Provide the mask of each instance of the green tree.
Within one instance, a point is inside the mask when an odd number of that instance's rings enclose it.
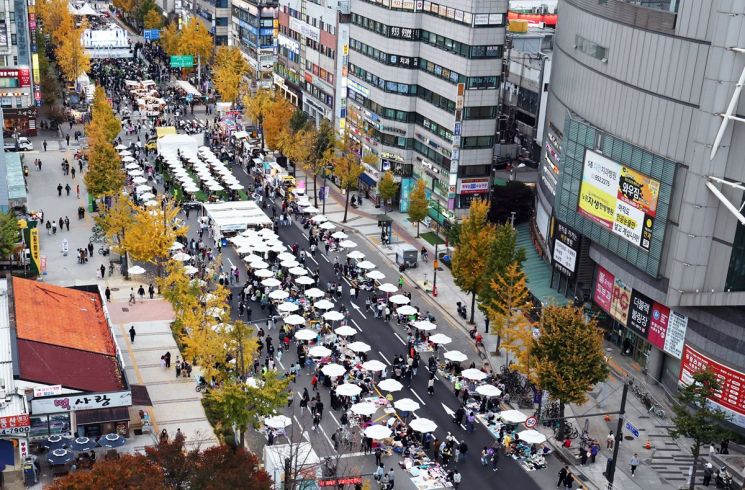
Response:
[[[508,223],[495,225],[490,246],[487,254],[488,256],[484,273],[484,280],[481,287],[477,293],[478,305],[482,312],[487,313],[485,305],[492,301],[494,295],[499,293],[491,287],[491,281],[504,273],[507,267],[511,264],[515,263],[522,264],[525,259],[525,249],[517,247],[517,230]],[[497,343],[497,352],[499,352],[501,338],[498,334]],[[487,322],[491,317],[487,315]]]
[[[17,217],[11,212],[0,212],[0,258],[7,259],[15,252],[20,241],[20,230]]]
[[[532,348],[532,324],[527,317],[532,307],[530,296],[526,286],[526,278],[521,266],[518,262],[513,262],[501,273],[491,280],[489,286],[492,293],[489,301],[485,303],[484,308],[491,322],[491,331],[504,340],[504,346],[508,353],[505,365],[509,366],[509,352],[515,356],[516,370],[531,380],[535,381],[531,368],[530,355]]]
[[[351,191],[357,188],[359,178],[364,169],[360,163],[357,155],[353,150],[353,144],[351,139],[348,134],[345,134],[343,139],[338,141],[337,148],[331,159],[333,167],[333,173],[338,180],[339,187],[345,191],[345,208],[343,222],[347,223],[348,209]]]
[[[160,29],[163,25],[163,16],[160,11],[156,6],[147,11],[143,17],[143,24],[145,29]]]
[[[392,171],[386,171],[378,182],[378,193],[383,201],[384,213],[387,214],[387,204],[395,197],[399,187],[399,184],[394,179]]]
[[[452,273],[456,284],[464,291],[471,295],[471,308],[470,323],[474,322],[474,310],[476,295],[483,286],[484,275],[488,256],[484,251],[489,250],[494,232],[494,226],[487,222],[488,204],[483,200],[473,200],[470,207],[468,216],[461,222],[460,231],[460,240],[452,255]]]
[[[425,219],[428,214],[429,205],[426,194],[425,181],[420,178],[415,185],[409,196],[409,202],[408,215],[411,220],[417,223],[417,233],[416,237],[418,238],[420,233],[420,222]]]
[[[538,338],[534,340],[532,351],[539,386],[548,392],[553,399],[559,400],[560,418],[564,418],[564,407],[566,403],[580,404],[585,402],[589,392],[594,385],[606,379],[608,374],[608,366],[606,362],[602,334],[595,319],[587,321],[582,310],[571,306],[548,305],[543,308],[540,320]],[[563,437],[563,423],[558,437]]]
[[[153,11],[160,16],[158,12],[158,7],[154,0],[140,0],[139,4],[136,8],[135,13],[135,17],[138,25],[144,25],[145,18],[148,16],[149,12]],[[161,26],[154,26],[151,28],[156,28]]]
[[[298,132],[302,129],[308,124],[309,120],[309,116],[303,111],[299,109],[296,109],[293,114],[289,122],[289,126],[290,130],[293,134]]]
[[[693,457],[692,472],[689,484],[689,490],[695,489],[697,468],[702,446],[727,438],[730,432],[723,428],[723,424],[727,419],[725,413],[709,405],[708,400],[721,390],[721,384],[716,374],[710,370],[703,370],[692,374],[692,381],[679,390],[676,402],[673,408],[674,414],[672,420],[673,426],[668,429],[670,436],[676,439],[682,437],[692,439],[690,449]]]
[[[257,125],[261,136],[261,146],[264,147],[264,137],[263,126],[264,120],[268,113],[271,106],[274,95],[272,91],[262,89],[252,94],[248,94],[244,96],[243,103],[248,119]]]

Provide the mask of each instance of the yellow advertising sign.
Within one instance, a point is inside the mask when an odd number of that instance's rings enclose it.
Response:
[[[29,246],[31,258],[35,265],[37,270],[39,270],[40,262],[40,249],[39,228],[33,228],[29,230],[30,243]]]
[[[633,169],[623,166],[621,170],[618,193],[617,197],[650,215],[653,217],[656,215],[656,207],[659,196],[660,184],[659,182]]]

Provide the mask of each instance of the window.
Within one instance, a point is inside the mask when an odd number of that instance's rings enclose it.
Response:
[[[16,103],[16,108],[22,108],[23,106],[23,98],[19,96],[20,97],[15,97]]]
[[[11,108],[12,106],[13,100],[12,102],[12,97],[0,97],[0,106],[4,108]]]
[[[462,148],[465,149],[488,148],[492,148],[494,143],[494,136],[471,136],[467,137],[462,137]]]
[[[17,44],[17,35],[15,34],[11,34],[11,44],[14,46],[18,45]]]
[[[587,55],[607,63],[607,48],[602,46],[579,35],[575,35],[575,48]]]
[[[497,106],[470,106],[464,108],[464,117],[466,120],[491,119],[496,117],[497,110]]]
[[[469,89],[493,89],[498,87],[498,76],[483,76],[481,77],[468,77],[466,88]]]

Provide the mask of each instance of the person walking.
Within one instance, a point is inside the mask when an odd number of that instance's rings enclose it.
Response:
[[[140,285],[138,289],[138,294],[141,299],[141,303],[143,301],[145,294],[145,290],[143,285]]]
[[[131,286],[130,291],[128,303],[132,305],[134,305],[136,302],[134,290]]]
[[[106,268],[104,264],[102,264],[99,269],[100,270],[101,278],[102,279],[104,279],[105,275]],[[107,300],[108,302],[108,297]],[[107,289],[108,291],[108,288]]]
[[[387,475],[388,479],[388,490],[392,490],[394,489],[395,481],[395,477],[394,470],[391,466]]]
[[[43,143],[44,150],[46,153],[47,149],[48,144],[46,140],[44,140]]]
[[[131,326],[129,330],[130,339],[131,343],[133,343],[135,339],[136,333],[134,326]]]
[[[428,381],[427,388],[428,395],[432,396],[433,394],[434,396],[434,376],[431,376]]]
[[[459,469],[455,469],[453,473],[452,480],[453,486],[455,490],[458,490],[461,482],[462,477],[458,470]]]
[[[107,286],[105,290],[105,296],[107,303],[110,302],[111,295],[111,291],[109,287]]]
[[[61,183],[58,183],[57,189],[58,191],[58,197],[61,197],[61,193],[63,189],[63,185],[62,187]]]
[[[570,473],[568,473],[564,480],[564,488],[569,489],[571,489],[574,482],[574,476]]]
[[[68,231],[70,231],[70,221],[68,216],[65,216],[64,223],[67,230]]]
[[[609,449],[613,449],[615,438],[613,430],[611,430],[608,435],[606,439],[606,448]]]
[[[634,453],[634,454],[630,460],[629,463],[631,471],[631,476],[633,477],[635,476],[635,472],[637,468],[640,464],[637,453]]]
[[[71,188],[69,184],[69,183],[65,185],[66,196],[67,195],[69,198],[70,194]]]
[[[493,449],[492,447],[491,459],[492,467],[492,471],[496,472],[498,469],[499,457],[500,457],[499,453],[499,449],[498,447],[494,447]]]
[[[151,283],[148,288],[148,291],[150,299],[152,300],[154,297],[155,290],[153,284]]]
[[[566,477],[569,473],[569,471],[568,466],[564,466],[559,472],[558,474],[559,478],[556,487],[560,487],[563,483]]]

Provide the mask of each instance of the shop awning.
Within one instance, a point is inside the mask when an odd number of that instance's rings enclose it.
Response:
[[[85,425],[111,422],[128,421],[129,419],[129,411],[128,407],[116,407],[114,408],[106,408],[91,410],[86,410],[76,411],[76,419],[78,425]]]
[[[526,259],[523,266],[527,281],[527,286],[532,295],[540,301],[542,305],[554,304],[563,305],[567,303],[567,298],[562,295],[557,291],[550,287],[551,277],[551,265],[545,261],[537,252],[530,233],[529,223],[523,223],[516,226],[518,233],[516,245],[518,249],[521,247],[525,250]]]
[[[370,176],[366,173],[364,173],[364,172],[360,174],[359,180],[365,184],[369,186],[374,187],[377,185],[377,182]]]
[[[132,394],[132,404],[138,406],[153,406],[146,386],[144,385],[130,385],[130,389]]]

